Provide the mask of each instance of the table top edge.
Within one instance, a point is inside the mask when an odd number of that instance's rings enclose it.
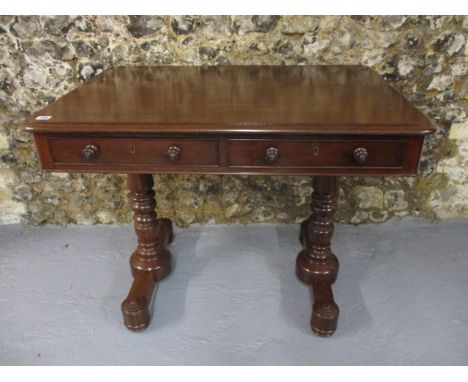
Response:
[[[350,135],[426,135],[434,133],[436,129],[432,123],[425,125],[404,124],[392,125],[377,124],[373,125],[353,124],[334,125],[318,124],[302,124],[298,125],[286,124],[268,124],[234,123],[201,124],[139,123],[61,123],[29,123],[25,122],[24,130],[31,133],[80,134],[94,133],[99,134],[126,134],[131,135],[137,133],[160,134],[260,134],[313,135],[345,134]]]

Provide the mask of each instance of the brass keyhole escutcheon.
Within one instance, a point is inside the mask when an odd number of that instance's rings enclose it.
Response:
[[[130,144],[129,149],[132,154],[135,154],[136,150],[136,149],[134,145],[131,145]]]
[[[313,148],[313,152],[314,156],[318,156],[319,152],[319,148],[320,147],[316,146]]]

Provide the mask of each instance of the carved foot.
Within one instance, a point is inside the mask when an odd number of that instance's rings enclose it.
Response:
[[[312,212],[311,216],[301,224],[300,240],[304,248],[298,255],[296,261],[296,274],[300,280],[310,286],[313,299],[313,307],[311,319],[311,327],[314,333],[320,336],[330,336],[336,331],[339,309],[334,300],[331,286],[336,280],[339,266],[337,258],[330,250],[330,243],[334,228],[334,214],[336,210],[337,188],[337,179],[333,177],[315,177],[314,182],[314,189],[311,206]]]
[[[151,302],[153,291],[156,283],[151,272],[141,272],[134,275],[133,283],[127,298],[122,303],[121,307],[125,326],[132,331],[140,331],[144,329],[148,326],[150,318],[149,310],[149,306]]]
[[[314,333],[320,336],[330,336],[336,331],[339,313],[339,309],[334,300],[331,285],[337,279],[338,263],[336,256],[332,255],[322,262],[311,262],[307,256],[307,251],[303,250],[299,254],[296,261],[296,274],[300,280],[310,286],[311,292],[313,299],[313,308],[311,320],[311,327]]]
[[[314,333],[324,337],[331,336],[336,330],[339,313],[339,309],[334,300],[330,282],[320,282],[318,283],[314,283],[311,288],[314,298],[313,308],[311,320],[311,327]]]
[[[138,246],[129,259],[134,280],[128,296],[123,302],[121,307],[125,326],[131,331],[141,331],[147,327],[150,319],[149,306],[151,302],[155,284],[168,275],[171,270],[171,253],[165,248],[173,239],[173,233],[172,222],[168,219],[158,219],[155,212],[156,203],[154,197],[152,176],[148,174],[129,174],[128,179],[131,207],[134,213],[134,225],[138,240]]]

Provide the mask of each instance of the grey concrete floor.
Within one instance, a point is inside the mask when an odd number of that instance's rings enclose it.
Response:
[[[311,307],[309,289],[297,280],[294,273],[295,256],[300,249],[297,225],[221,225],[193,226],[186,230],[177,230],[175,242],[170,246],[175,262],[174,272],[159,285],[153,305],[153,319],[150,327],[142,333],[130,333],[122,326],[120,305],[131,283],[128,258],[136,243],[132,226],[80,226],[31,228],[14,225],[0,227],[0,364],[69,365],[83,364],[212,365],[317,365],[468,364],[468,221],[455,221],[433,224],[411,219],[378,225],[354,226],[337,225],[332,248],[341,262],[338,279],[334,286],[335,298],[341,309],[338,330],[332,338],[318,338],[308,330]]]

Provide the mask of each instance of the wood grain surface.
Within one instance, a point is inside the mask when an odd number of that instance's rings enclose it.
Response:
[[[193,67],[162,66],[158,67],[117,67],[109,69],[43,109],[26,122],[27,129],[37,132],[93,132],[122,133],[131,132],[186,133],[208,132],[213,133],[364,134],[425,134],[434,130],[429,120],[400,94],[369,68],[361,66],[239,66]],[[51,117],[47,120],[35,120],[39,116]]]

